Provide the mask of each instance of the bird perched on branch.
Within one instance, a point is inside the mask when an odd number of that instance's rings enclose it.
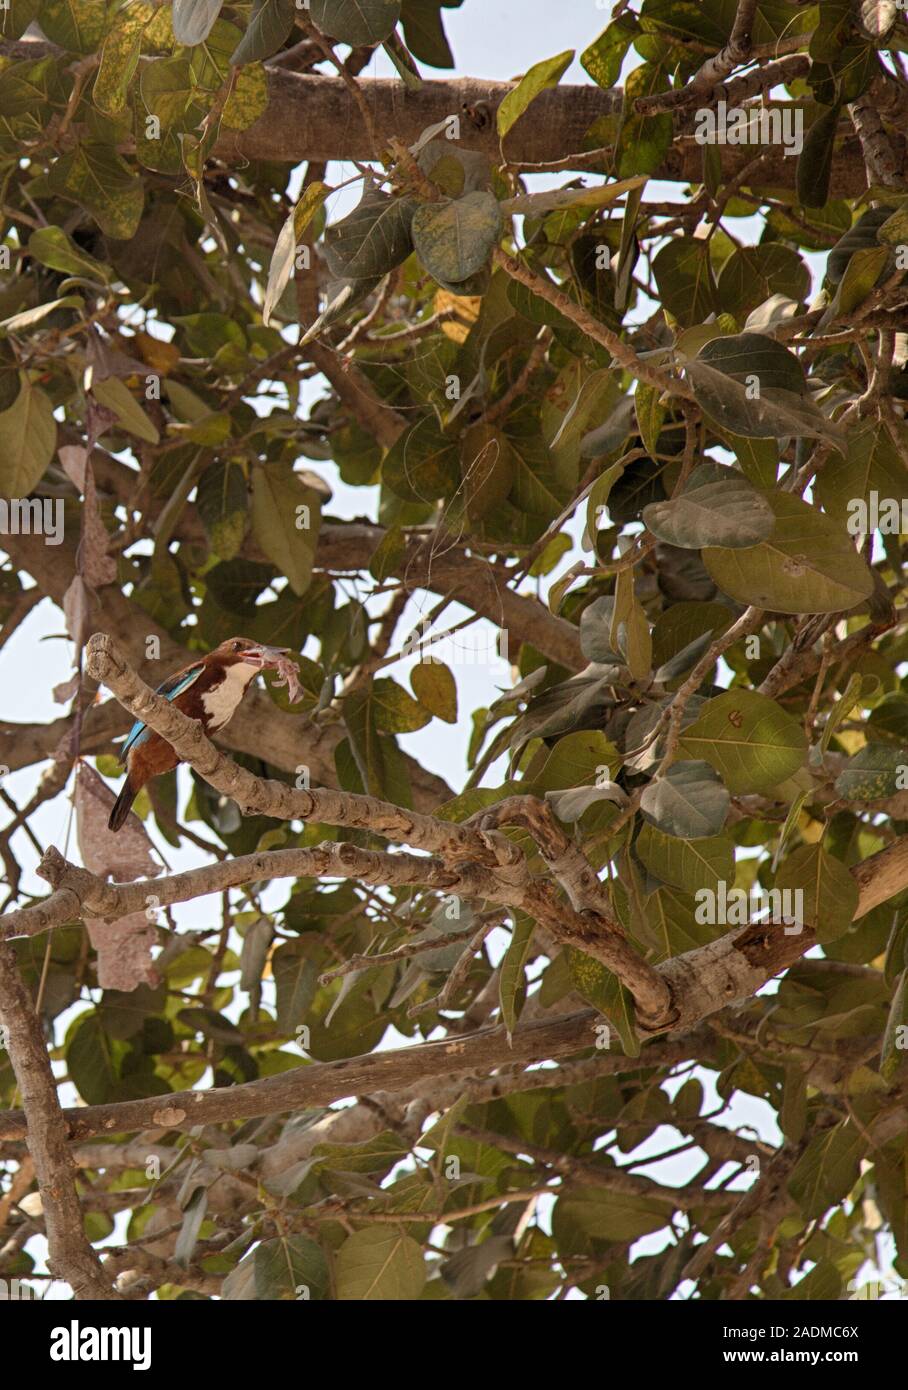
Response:
[[[206,734],[215,733],[225,726],[237,709],[251,680],[263,669],[276,670],[289,688],[290,700],[299,698],[298,666],[286,656],[289,649],[264,646],[248,638],[236,637],[224,642],[210,653],[167,678],[157,689],[157,693],[171,701],[182,713],[200,722]],[[117,797],[109,818],[109,828],[115,832],[122,827],[139,792],[151,779],[175,768],[181,760],[170,744],[140,720],[133,725],[120,753],[120,760],[127,768],[126,779]]]

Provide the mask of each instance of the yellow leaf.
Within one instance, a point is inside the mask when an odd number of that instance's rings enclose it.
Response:
[[[140,356],[145,363],[164,376],[168,376],[178,364],[180,357],[180,350],[175,344],[158,339],[140,330],[135,335],[135,343]]]
[[[434,307],[437,313],[451,312],[453,316],[441,324],[443,333],[455,342],[462,343],[468,335],[471,326],[478,318],[482,302],[481,296],[458,296],[440,288],[435,294]]]

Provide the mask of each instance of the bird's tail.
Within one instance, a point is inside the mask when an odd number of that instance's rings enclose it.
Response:
[[[122,827],[138,794],[139,788],[133,786],[128,773],[117,797],[109,817],[108,826],[111,831],[116,832]]]

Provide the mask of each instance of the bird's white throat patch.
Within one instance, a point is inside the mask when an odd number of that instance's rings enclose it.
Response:
[[[250,680],[259,673],[259,667],[251,663],[240,662],[227,667],[225,678],[202,696],[202,703],[208,718],[208,731],[215,731],[227,723],[234,713],[241,700]]]

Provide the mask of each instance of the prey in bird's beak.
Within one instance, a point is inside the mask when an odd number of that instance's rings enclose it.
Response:
[[[299,679],[299,666],[289,655],[290,649],[270,646],[245,638],[232,638],[217,649],[216,655],[223,653],[232,661],[240,661],[261,671],[274,671],[278,677],[275,685],[287,687],[289,700],[292,704],[301,698],[304,691]]]
[[[256,644],[242,652],[244,661],[258,666],[260,670],[279,670],[282,665],[286,664],[286,658],[289,653],[290,648],[280,648]]]
[[[299,679],[299,665],[288,656],[290,649],[264,646],[259,646],[258,651],[259,669],[263,671],[268,670],[274,671],[278,677],[274,684],[279,687],[286,686],[289,702],[294,703],[302,697],[304,691]]]

